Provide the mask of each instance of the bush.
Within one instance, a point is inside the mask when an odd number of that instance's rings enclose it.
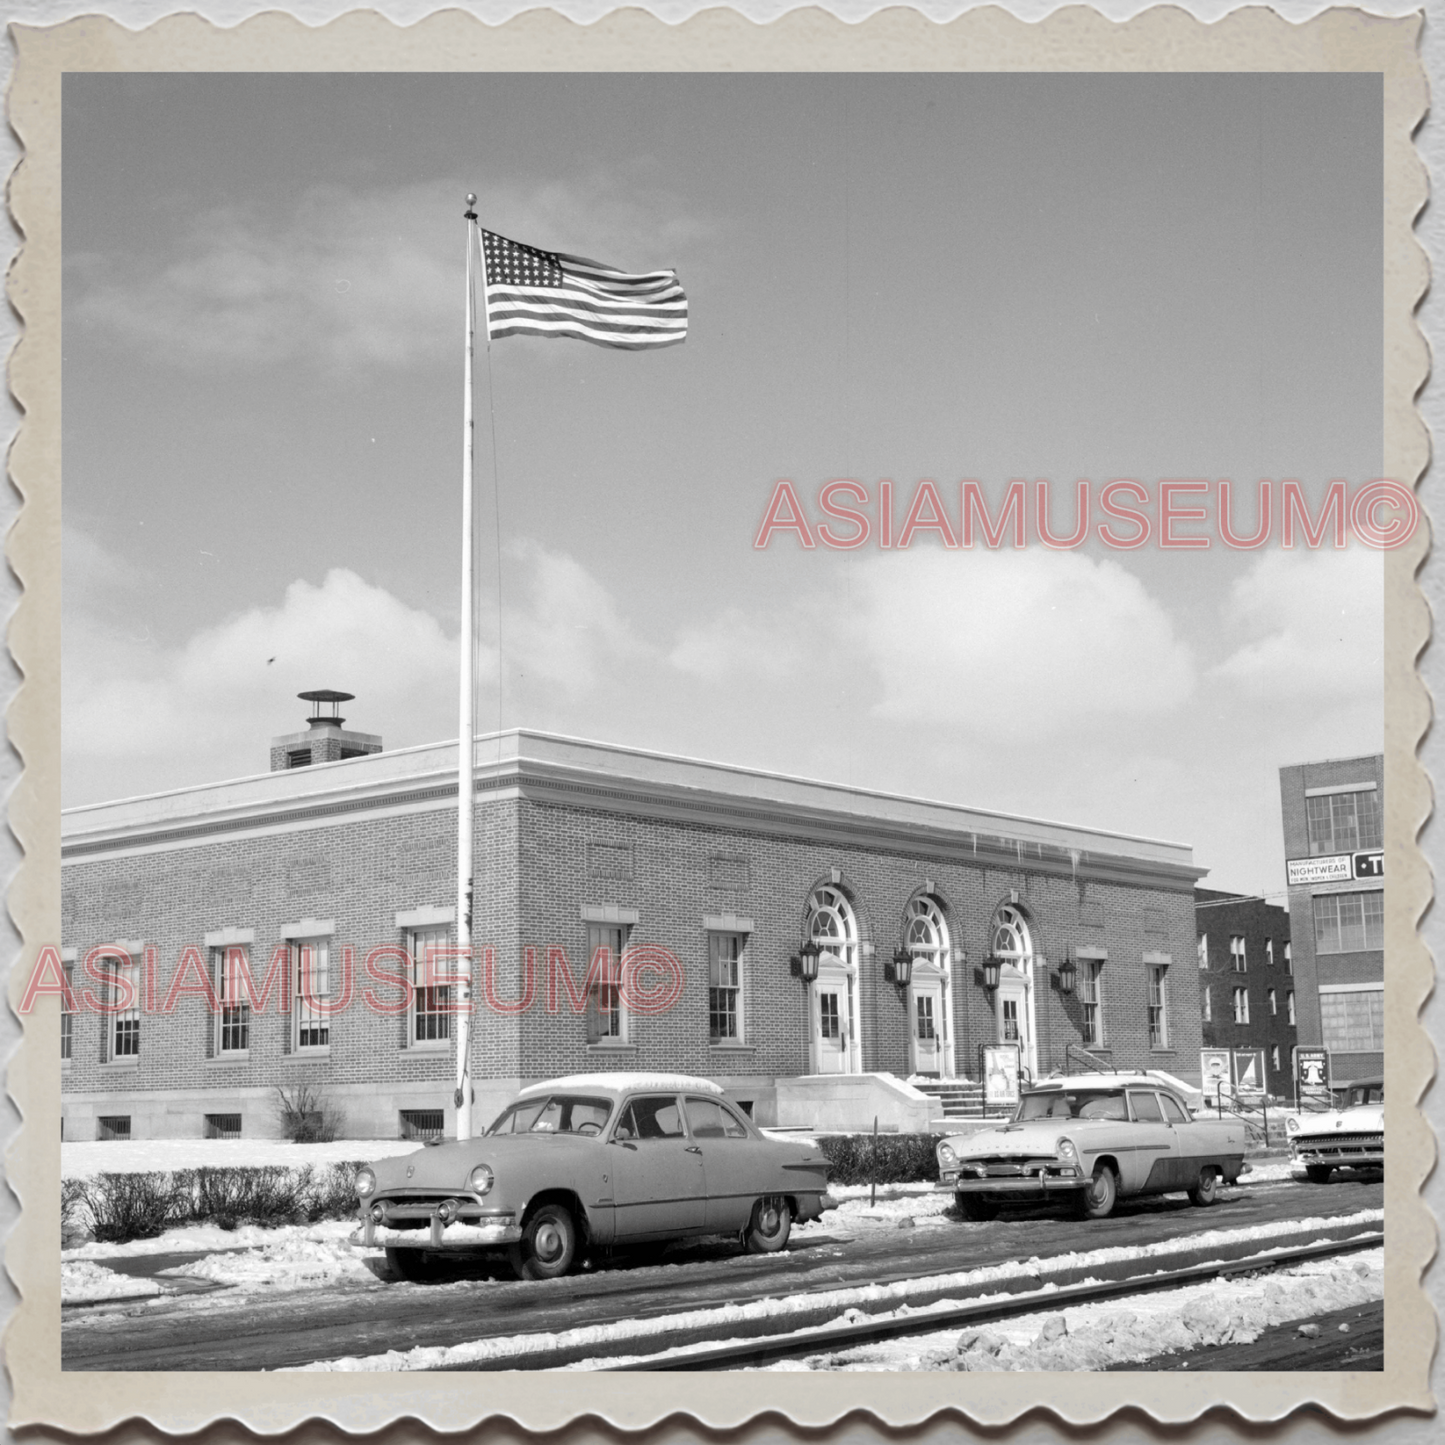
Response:
[[[166,1172],[104,1174],[75,1182],[74,1206],[89,1215],[92,1236],[97,1242],[118,1243],[157,1236],[168,1227],[185,1222],[190,1215],[189,1193],[178,1186],[176,1176]]]
[[[938,1178],[935,1149],[939,1138],[932,1134],[887,1134],[878,1134],[875,1142],[873,1134],[833,1135],[820,1137],[818,1143],[833,1165],[829,1175],[829,1183],[846,1184],[936,1182]]]
[[[321,1093],[308,1085],[302,1084],[288,1090],[278,1085],[276,1089],[276,1109],[283,1136],[294,1143],[322,1143],[334,1141],[340,1131],[340,1119]]]

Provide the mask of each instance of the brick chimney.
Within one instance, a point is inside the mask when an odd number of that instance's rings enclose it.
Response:
[[[299,697],[312,705],[307,731],[272,737],[270,752],[270,771],[278,771],[375,754],[383,750],[381,736],[345,730],[338,710],[341,703],[353,700],[354,695],[327,689],[300,692]]]

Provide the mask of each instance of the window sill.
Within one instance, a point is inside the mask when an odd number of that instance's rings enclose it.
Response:
[[[726,1053],[754,1053],[757,1046],[744,1042],[726,1042],[710,1040],[708,1046],[711,1051]]]
[[[599,1042],[588,1043],[586,1047],[589,1054],[631,1053],[637,1053],[637,1045],[623,1041],[617,1042]]]
[[[452,1052],[451,1040],[431,1041],[403,1045],[399,1051],[404,1055],[422,1054],[446,1056]]]
[[[247,1065],[250,1061],[249,1051],[229,1051],[206,1059],[204,1064],[208,1068]]]
[[[126,1072],[133,1072],[139,1070],[139,1058],[128,1058],[121,1060],[104,1061],[100,1065],[101,1071]]]
[[[1166,1046],[1160,1047],[1151,1047],[1149,1051],[1151,1055],[1166,1055],[1173,1056],[1178,1052],[1175,1048]]]
[[[294,1050],[289,1054],[283,1056],[283,1062],[327,1061],[331,1053],[330,1045]]]

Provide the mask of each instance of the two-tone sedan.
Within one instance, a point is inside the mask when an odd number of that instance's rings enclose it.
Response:
[[[706,1235],[736,1236],[751,1253],[769,1253],[786,1247],[794,1220],[814,1220],[833,1203],[825,1194],[828,1161],[813,1140],[768,1138],[710,1080],[665,1074],[600,1074],[569,1077],[526,1087],[480,1138],[429,1145],[413,1154],[378,1160],[357,1172],[362,1227],[350,1240],[363,1249],[383,1248],[393,1273],[411,1281],[434,1278],[452,1255],[506,1251],[519,1278],[544,1279],[566,1275],[582,1256],[604,1254],[615,1246],[661,1243]]]
[[[1060,1196],[1070,1201],[1082,1218],[1108,1217],[1119,1197],[1186,1191],[1197,1206],[1213,1204],[1221,1183],[1233,1183],[1251,1167],[1243,1160],[1247,1131],[1240,1120],[1195,1119],[1181,1098],[1163,1082],[1148,1075],[1092,1074],[1041,1080],[1024,1088],[1012,1122],[974,1134],[945,1137],[936,1148],[942,1188],[953,1192],[964,1219],[991,1220],[1003,1203],[1032,1203]]]
[[[1287,1124],[1293,1162],[1303,1165],[1307,1178],[1314,1183],[1328,1183],[1336,1167],[1357,1170],[1384,1170],[1384,1081],[1380,1076],[1348,1083],[1340,1092],[1343,1096],[1340,1105],[1325,1112],[1291,1116]]]

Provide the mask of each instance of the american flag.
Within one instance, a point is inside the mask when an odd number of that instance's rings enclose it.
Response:
[[[575,338],[614,348],[646,350],[683,342],[687,328],[687,300],[674,270],[630,274],[584,258],[539,250],[482,229],[486,282],[486,315],[491,338],[522,334]]]

